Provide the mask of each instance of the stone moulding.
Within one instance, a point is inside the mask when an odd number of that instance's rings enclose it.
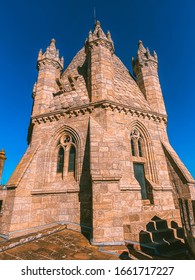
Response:
[[[107,181],[108,182],[112,183],[113,182],[119,182],[121,178],[121,176],[117,176],[113,177],[114,176],[110,177],[101,175],[99,176],[95,175],[95,177],[93,174],[91,178],[93,183],[98,183],[96,184]]]
[[[68,108],[64,108],[56,111],[34,116],[30,119],[32,120],[32,124],[41,124],[43,123],[57,121],[66,117],[67,116],[70,118],[76,116],[83,115],[87,113],[91,113],[97,108],[109,109],[113,111],[118,111],[119,113],[123,112],[126,114],[130,114],[134,116],[151,119],[157,122],[164,122],[164,124],[167,124],[167,115],[160,114],[155,112],[148,112],[147,110],[139,109],[130,106],[122,105],[118,103],[106,100],[103,100],[103,101],[91,103],[77,107]]]
[[[38,189],[40,190],[35,190],[31,191],[31,194],[34,195],[49,195],[58,194],[73,193],[78,193],[79,191],[78,189],[74,189],[60,190],[54,190],[42,189]]]
[[[195,180],[194,180],[189,172],[181,161],[180,159],[169,143],[167,143],[162,140],[161,139],[161,143],[164,150],[168,155],[170,159],[174,162],[175,166],[177,167],[179,171],[182,175],[185,181],[185,183],[189,183],[190,184],[195,185]]]

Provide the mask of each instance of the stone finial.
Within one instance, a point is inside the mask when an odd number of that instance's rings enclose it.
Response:
[[[54,38],[52,40],[51,38],[50,45],[51,46],[52,46],[56,48],[55,43],[56,45],[56,42]]]
[[[139,39],[138,46],[138,52],[143,53],[147,52],[146,51],[145,47],[144,46],[142,41],[140,40]]]
[[[64,67],[64,57],[62,56],[60,61],[62,66]]]
[[[91,30],[89,32],[88,39],[90,43],[93,39],[93,34]]]
[[[107,39],[107,38],[101,27],[100,21],[96,21],[95,28],[93,34],[94,37],[98,38]]]
[[[153,52],[153,56],[155,59],[157,63],[158,61],[158,57],[156,52],[154,50]]]
[[[41,60],[42,58],[42,50],[41,48],[38,54],[38,59],[36,60]]]
[[[107,36],[108,40],[112,41],[111,34],[109,30],[107,33]]]

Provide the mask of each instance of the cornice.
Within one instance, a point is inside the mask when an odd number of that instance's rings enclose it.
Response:
[[[103,100],[98,102],[94,102],[76,107],[70,107],[43,114],[32,116],[31,119],[33,124],[41,124],[43,123],[57,121],[64,118],[68,116],[69,118],[76,117],[80,115],[90,114],[97,108],[102,108],[106,110],[110,110],[115,111],[119,113],[131,114],[132,116],[136,116],[144,119],[146,118],[150,120],[150,119],[157,122],[163,122],[167,125],[167,115],[161,114],[154,112],[129,106],[117,103],[112,101],[107,100]]]
[[[37,61],[37,69],[39,70],[45,67],[46,66],[52,66],[56,68],[56,69],[63,70],[63,65],[60,61],[60,60],[45,57],[45,58],[42,59]]]

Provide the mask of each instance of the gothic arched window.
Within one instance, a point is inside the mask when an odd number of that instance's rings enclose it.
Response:
[[[133,166],[134,176],[138,182],[141,188],[141,196],[143,200],[149,199],[152,204],[153,202],[153,197],[149,183],[145,176],[145,168],[147,165],[147,161],[144,144],[144,140],[142,135],[138,129],[133,129],[130,135],[131,147],[131,151],[133,163]]]
[[[143,138],[140,132],[136,129],[132,130],[132,131],[130,135],[131,139],[131,150],[132,156],[139,157],[143,157]]]
[[[76,159],[76,147],[74,137],[70,134],[65,132],[60,138],[59,142],[58,143],[58,147],[57,166],[57,173],[61,173],[63,178],[66,176],[71,175],[71,174],[75,175]]]
[[[140,138],[139,137],[137,144],[138,142],[138,153],[139,157],[142,157],[143,155],[142,146],[142,142]]]
[[[131,148],[132,156],[135,156],[135,146],[134,139],[131,139]]]
[[[68,170],[70,172],[75,172],[75,163],[76,151],[74,146],[72,144],[70,150],[69,155]]]
[[[64,163],[64,149],[61,145],[58,152],[57,167],[57,172],[59,173],[63,173]]]

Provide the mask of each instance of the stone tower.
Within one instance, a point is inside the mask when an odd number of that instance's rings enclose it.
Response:
[[[181,225],[180,212],[178,198],[194,199],[194,180],[169,143],[167,132],[167,116],[162,93],[158,76],[158,61],[156,53],[151,55],[149,50],[144,47],[142,41],[139,42],[137,56],[133,61],[134,78],[115,54],[113,41],[109,32],[105,34],[101,27],[100,22],[96,21],[94,32],[90,31],[83,47],[76,55],[68,67],[63,70],[63,58],[60,58],[53,38],[45,53],[39,52],[37,65],[38,77],[33,89],[33,95],[34,101],[28,138],[29,145],[27,150],[7,184],[7,195],[3,202],[5,206],[3,214],[0,218],[1,225],[0,232],[9,237],[20,235],[42,229],[58,223],[66,224],[70,228],[82,231],[90,231],[92,244],[123,244],[125,240],[139,243],[139,233],[146,228],[147,223],[154,217],[166,220],[169,225],[173,220]]]
[[[0,152],[0,186],[2,182],[2,176],[5,160],[6,160],[5,151],[2,149]]]

